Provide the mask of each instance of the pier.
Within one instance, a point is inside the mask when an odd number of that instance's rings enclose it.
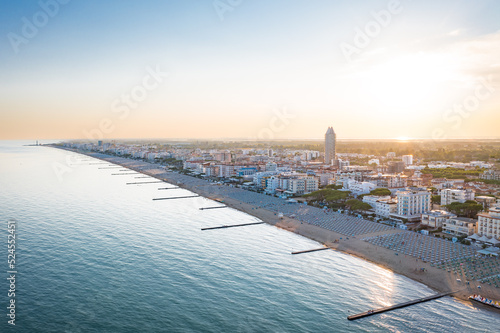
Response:
[[[124,173],[110,174],[113,175],[134,175],[138,173],[134,172],[132,173]]]
[[[110,166],[106,167],[100,167],[97,169],[113,169],[124,168],[121,166]]]
[[[201,210],[216,209],[223,208],[227,208],[227,206],[215,206],[211,207],[204,207],[198,208]]]
[[[163,200],[180,199],[188,198],[201,197],[198,195],[191,195],[189,196],[182,196],[174,197],[158,198],[154,198],[151,200]]]
[[[136,179],[140,179],[143,178],[141,179],[148,178],[152,178],[149,176],[139,176],[137,177],[133,177]]]
[[[455,293],[456,292],[450,292],[438,294],[406,302],[397,304],[392,306],[390,306],[368,311],[353,315],[347,317],[348,320],[355,320],[366,317],[376,314],[382,313],[409,306],[422,303],[443,297]]]
[[[162,190],[177,189],[181,187],[175,186],[177,187],[172,187],[162,188],[158,188],[158,190]]]
[[[150,182],[138,182],[126,183],[126,185],[133,185],[144,184],[159,183],[163,183],[163,181],[152,181]]]
[[[222,229],[229,228],[246,226],[262,224],[266,222],[256,222],[254,223],[249,223],[233,225],[227,225],[215,227],[210,227],[200,229],[203,231],[207,230]]]
[[[331,249],[327,247],[323,247],[321,248],[313,249],[300,251],[292,252],[291,253],[292,255],[306,253],[319,251]]]

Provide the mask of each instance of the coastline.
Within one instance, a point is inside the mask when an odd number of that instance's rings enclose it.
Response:
[[[253,216],[269,224],[294,233],[318,242],[328,247],[370,262],[395,273],[402,275],[427,286],[437,292],[442,293],[452,291],[458,291],[451,296],[470,306],[479,306],[470,301],[468,297],[473,294],[480,294],[485,297],[495,300],[500,301],[500,290],[491,286],[481,285],[481,290],[477,289],[478,281],[473,281],[468,285],[462,282],[458,282],[453,274],[433,266],[428,263],[414,257],[403,255],[396,255],[393,250],[371,244],[355,236],[351,237],[285,216],[281,219],[273,211],[240,201],[219,192],[215,198],[214,193],[201,187],[180,183],[173,177],[173,173],[159,170],[157,165],[146,162],[92,152],[80,151],[53,145],[46,145],[50,147],[70,151],[118,165],[183,188],[210,199],[222,199],[225,205]],[[385,232],[371,233],[367,236],[374,236]],[[495,309],[487,308],[491,311],[499,311]],[[151,165],[151,169],[144,168]],[[357,236],[366,237],[367,235]]]

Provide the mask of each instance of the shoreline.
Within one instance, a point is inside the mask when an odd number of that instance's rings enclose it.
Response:
[[[233,198],[222,193],[213,193],[197,186],[180,183],[170,175],[174,172],[151,172],[155,170],[159,170],[159,166],[147,162],[93,152],[80,151],[73,149],[51,145],[46,145],[50,147],[70,151],[124,167],[190,191],[212,200],[221,198],[227,206],[255,217],[266,223],[318,242],[332,249],[361,259],[425,285],[436,292],[441,293],[452,291],[457,291],[452,296],[468,306],[483,308],[469,300],[470,295],[477,294],[500,302],[500,289],[482,284],[480,290],[476,287],[481,283],[471,280],[469,286],[463,282],[458,282],[453,274],[437,267],[432,267],[429,263],[408,255],[400,254],[396,255],[393,250],[371,244],[361,238],[389,232],[385,231],[355,236],[348,236],[288,217],[279,218],[275,212]],[[149,166],[155,169],[141,169],[136,165]],[[487,309],[498,313],[498,309],[491,309]]]

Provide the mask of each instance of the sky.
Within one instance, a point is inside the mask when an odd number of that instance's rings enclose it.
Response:
[[[500,2],[495,0],[419,0],[361,1],[319,0],[168,0],[120,1],[73,0],[0,1],[0,140],[31,139],[197,138],[286,139],[321,139],[329,126],[333,126],[339,139],[433,138],[500,138]]]

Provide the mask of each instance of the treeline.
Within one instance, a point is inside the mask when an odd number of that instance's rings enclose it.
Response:
[[[484,172],[484,169],[467,170],[456,168],[429,168],[427,167],[420,171],[424,174],[432,174],[433,178],[461,179],[466,179],[470,176],[478,176]]]

